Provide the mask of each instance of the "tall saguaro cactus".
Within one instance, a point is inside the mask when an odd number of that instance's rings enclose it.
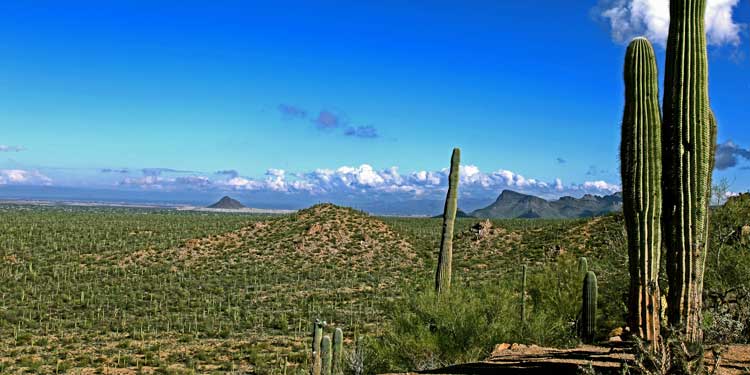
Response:
[[[669,285],[667,317],[670,324],[677,327],[688,342],[697,343],[702,342],[702,294],[705,262],[708,244],[708,214],[710,195],[713,151],[708,90],[708,68],[705,25],[706,0],[670,0],[670,24],[667,45],[663,108],[662,149],[664,178],[663,183],[664,234],[667,253],[667,269]]]
[[[457,204],[460,158],[460,149],[454,147],[451,160],[451,166],[449,176],[449,186],[445,203],[443,219],[442,236],[436,276],[436,281],[435,285],[436,293],[440,294],[442,291],[450,289],[452,266],[452,252],[454,225],[457,211]]]
[[[661,120],[657,64],[653,48],[646,38],[636,38],[629,45],[626,54],[624,71],[625,91],[625,107],[623,117],[620,152],[623,193],[623,209],[627,232],[630,281],[628,315],[628,324],[633,332],[643,339],[657,345],[660,337],[660,292],[658,283],[661,246],[661,221],[662,209]]]

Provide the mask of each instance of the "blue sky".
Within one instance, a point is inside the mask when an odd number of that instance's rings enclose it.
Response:
[[[619,184],[618,165],[619,124],[623,105],[622,66],[626,39],[643,33],[660,43],[659,0],[565,1],[363,1],[359,2],[311,1],[164,1],[59,2],[10,0],[0,3],[0,161],[0,197],[4,185],[32,185],[148,191],[191,191],[206,196],[235,191],[293,201],[301,195],[330,199],[375,192],[380,199],[399,200],[439,195],[452,147],[462,147],[467,187],[465,197],[495,198],[504,187],[549,196],[615,192]],[[750,190],[750,133],[745,130],[750,118],[749,0],[708,1],[714,14],[730,16],[710,21],[711,97],[718,120],[723,165],[716,177],[728,177],[734,191]],[[663,48],[657,44],[658,62],[663,63]]]

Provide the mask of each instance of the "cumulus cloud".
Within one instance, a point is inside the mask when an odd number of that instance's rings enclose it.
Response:
[[[750,150],[739,146],[729,139],[728,141],[717,145],[716,152],[715,169],[720,170],[725,170],[737,166],[740,159],[750,160]]]
[[[53,180],[37,171],[32,171],[17,169],[0,169],[0,185],[10,185],[14,184],[23,185],[50,185]]]
[[[333,169],[322,168],[304,172],[294,172],[273,168],[267,170],[262,177],[243,177],[233,170],[221,170],[211,174],[192,173],[188,175],[176,175],[163,173],[166,169],[146,169],[142,176],[122,178],[119,185],[143,189],[173,191],[181,189],[189,189],[207,191],[246,191],[273,194],[316,196],[320,199],[336,199],[344,197],[357,197],[368,200],[443,199],[448,185],[449,169],[402,172],[396,167],[377,169],[367,163],[356,166],[343,166]],[[619,191],[620,185],[602,180],[565,184],[558,178],[548,181],[527,177],[513,171],[502,169],[487,172],[474,165],[466,164],[460,166],[460,193],[462,197],[481,199],[495,198],[502,190],[509,189],[546,198],[555,198],[566,195],[579,196],[586,194],[606,195]]]
[[[445,194],[448,181],[448,170],[430,171],[425,170],[401,173],[397,167],[378,170],[367,164],[356,166],[343,166],[336,169],[317,169],[311,172],[291,174],[279,169],[269,169],[263,178],[254,179],[236,176],[225,180],[217,181],[216,185],[229,189],[286,193],[302,193],[316,195],[347,195],[367,194],[373,197],[384,195],[397,195],[401,198],[440,197]],[[474,165],[461,165],[460,172],[461,195],[465,196],[478,197],[494,197],[506,188],[549,198],[563,195],[610,194],[620,190],[619,185],[602,181],[589,181],[578,184],[564,185],[560,178],[548,182],[526,177],[512,171],[502,169],[490,172],[484,172]]]
[[[610,24],[613,40],[620,42],[626,42],[637,36],[647,36],[652,42],[662,45],[666,44],[669,27],[669,0],[602,0],[596,10],[599,16],[605,19]],[[707,0],[706,17],[705,15],[708,43],[712,45],[738,45],[740,41],[740,33],[741,25],[734,20],[733,13],[740,0]]]
[[[0,143],[0,152],[19,152],[27,150],[24,147],[20,146],[16,146],[2,145]]]

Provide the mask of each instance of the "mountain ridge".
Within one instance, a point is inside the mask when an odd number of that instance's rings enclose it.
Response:
[[[622,210],[622,193],[603,196],[587,194],[580,198],[565,196],[553,201],[548,201],[542,198],[509,190],[503,190],[496,200],[488,206],[471,212],[470,216],[481,218],[546,218],[551,219],[578,218],[598,216]]]

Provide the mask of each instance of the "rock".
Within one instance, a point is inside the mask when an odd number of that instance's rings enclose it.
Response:
[[[508,350],[511,346],[511,345],[507,343],[503,343],[501,344],[497,344],[494,349],[493,352],[494,353],[500,352]]]
[[[742,244],[745,244],[750,243],[750,225],[743,225],[740,231],[740,239]]]
[[[489,219],[478,223],[471,227],[471,230],[475,235],[478,240],[485,237],[490,234],[493,225]]]
[[[609,332],[611,333],[607,336],[611,337],[618,336],[618,337],[622,335],[624,331],[624,328],[620,327],[618,327]]]

